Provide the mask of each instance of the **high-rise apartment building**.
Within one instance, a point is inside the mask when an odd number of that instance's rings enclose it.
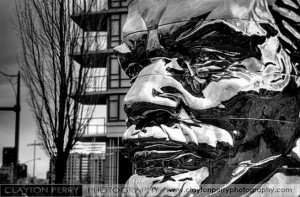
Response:
[[[87,87],[86,92],[80,99],[80,103],[88,105],[106,106],[106,116],[104,129],[105,133],[95,133],[91,136],[85,134],[82,141],[90,141],[94,140],[97,142],[102,141],[106,141],[106,149],[104,171],[104,183],[109,185],[126,183],[125,182],[133,172],[133,165],[124,156],[124,147],[122,143],[122,138],[123,134],[126,129],[125,120],[126,116],[123,107],[123,100],[130,86],[130,81],[123,70],[119,67],[117,58],[112,52],[112,48],[122,43],[122,29],[125,23],[127,16],[127,0],[77,0],[77,7],[71,17],[74,22],[80,27],[87,44],[86,49],[87,53],[74,53],[72,57],[81,67],[93,69],[98,73],[102,74],[98,76],[94,76],[90,86]],[[97,119],[90,121],[97,123]]]
[[[104,160],[105,158],[104,154],[97,154],[93,153],[89,154],[71,153],[68,159],[66,171],[64,179],[65,184],[102,184],[104,181]]]
[[[70,154],[68,158],[65,175],[64,178],[64,183],[69,184],[79,184],[80,182],[80,162],[80,154],[76,153],[72,154]]]
[[[67,163],[64,179],[64,183],[67,184],[103,184],[104,182],[104,168],[105,154],[103,153],[92,153],[88,154],[82,153],[71,153],[69,156]],[[47,173],[47,178],[49,181],[49,183],[54,183],[55,178],[54,169],[55,168],[52,162],[50,162],[49,170]]]

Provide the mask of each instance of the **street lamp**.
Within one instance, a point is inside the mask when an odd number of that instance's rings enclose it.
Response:
[[[18,171],[17,166],[18,168],[18,162],[19,144],[19,137],[20,119],[20,113],[21,109],[20,100],[20,70],[17,75],[9,75],[1,71],[0,70],[0,74],[4,75],[8,80],[12,86],[14,91],[16,95],[16,105],[12,107],[0,107],[0,111],[13,111],[16,113],[15,128],[15,149],[14,168],[14,174],[15,182],[17,179],[17,175]],[[17,91],[15,91],[14,84],[11,83],[10,78],[14,78],[12,77],[17,77]]]
[[[35,158],[37,159],[32,159],[24,162],[21,164],[25,164],[31,162],[35,160],[41,160],[41,158]]]
[[[33,166],[33,180],[35,176],[35,161],[37,160],[36,157],[36,146],[39,146],[43,144],[39,143],[36,143],[36,141],[35,139],[33,144],[27,144],[27,146],[34,146],[34,151]]]
[[[33,169],[32,182],[33,183],[35,183],[35,177],[34,179],[35,175],[35,161],[37,160],[41,160],[41,158],[37,158],[33,159],[26,161],[22,163],[24,165],[25,164],[33,161],[33,167],[34,165]]]

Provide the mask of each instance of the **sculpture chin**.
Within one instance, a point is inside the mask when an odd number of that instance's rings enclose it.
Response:
[[[209,171],[207,167],[203,167],[197,170],[191,171],[172,176],[172,179],[167,179],[166,176],[152,177],[148,177],[141,175],[136,174],[131,176],[127,182],[124,189],[123,196],[141,196],[145,197],[147,196],[151,197],[168,195],[177,196],[180,192],[182,196],[183,196],[193,189],[199,189],[201,184],[209,175]],[[171,190],[166,191],[166,188],[171,189]],[[176,189],[173,192],[172,189]]]
[[[237,131],[228,131],[219,127],[202,123],[194,124],[189,124],[185,122],[179,121],[174,124],[154,124],[143,127],[135,125],[131,125],[126,131],[123,138],[127,157],[131,159],[135,166],[137,174],[134,175],[127,181],[126,186],[132,194],[127,196],[177,196],[176,192],[183,192],[178,196],[185,196],[185,191],[188,197],[192,189],[196,190],[200,188],[210,187],[209,184],[219,184],[217,188],[225,188],[232,184],[237,184],[244,183],[242,179],[244,175],[248,176],[254,173],[258,173],[258,169],[268,169],[268,166],[272,166],[270,173],[276,164],[272,164],[280,155],[261,158],[257,160],[245,159],[242,154],[234,158],[234,145],[239,142],[233,137]],[[252,183],[260,183],[260,179]]]
[[[143,176],[149,177],[172,176],[197,170],[203,167],[209,167],[209,162],[225,155],[228,155],[233,146],[233,140],[228,132],[222,129],[208,125],[190,126],[181,122],[182,123],[177,123],[172,126],[160,125],[154,125],[142,128],[139,128],[135,125],[130,126],[125,133],[123,138],[126,150],[126,155],[135,165],[137,174]]]
[[[158,151],[154,150],[152,151],[142,151],[136,152],[134,158],[136,166],[137,174],[142,175],[149,177],[156,177],[164,175],[165,176],[171,176],[179,174],[188,172],[192,170],[197,170],[207,162],[207,158],[203,158],[196,154],[191,152],[187,152],[183,150],[167,151]]]

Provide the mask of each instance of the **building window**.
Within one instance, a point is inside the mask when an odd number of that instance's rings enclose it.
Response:
[[[109,73],[109,79],[108,77],[109,84],[109,88],[123,88],[130,87],[130,80],[128,76],[126,74],[123,69],[121,69],[118,63],[117,57],[113,55],[111,57],[110,55]]]
[[[114,14],[110,16],[110,22],[109,20],[110,28],[110,34],[109,32],[110,38],[110,47],[112,48],[120,44],[121,44],[122,40],[122,29],[126,21],[127,15],[128,14]]]
[[[126,117],[126,115],[123,108],[123,103],[125,96],[126,95],[110,95],[108,99],[108,122],[121,121],[125,121]]]
[[[127,0],[110,0],[110,8],[122,8],[125,7],[123,8],[127,7]]]

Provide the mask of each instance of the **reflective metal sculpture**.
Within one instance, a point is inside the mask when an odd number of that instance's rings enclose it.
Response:
[[[261,184],[273,182],[283,183],[290,182],[300,184],[300,157],[292,151],[300,135],[299,114],[300,33],[300,0],[129,0],[129,14],[123,30],[124,43],[114,49],[119,58],[120,64],[132,81],[132,86],[124,99],[125,111],[128,116],[128,127],[123,138],[126,148],[127,156],[134,162],[137,174],[132,176],[127,183],[128,187],[140,189],[133,192],[124,194],[124,196],[170,196],[170,192],[175,196],[227,196],[220,191],[209,193],[193,193],[194,189],[209,187],[213,184],[224,189],[234,184],[246,184],[252,188],[259,188]],[[227,194],[231,196],[253,195],[248,191]],[[299,195],[295,189],[293,195]],[[179,188],[172,193],[172,188]]]

